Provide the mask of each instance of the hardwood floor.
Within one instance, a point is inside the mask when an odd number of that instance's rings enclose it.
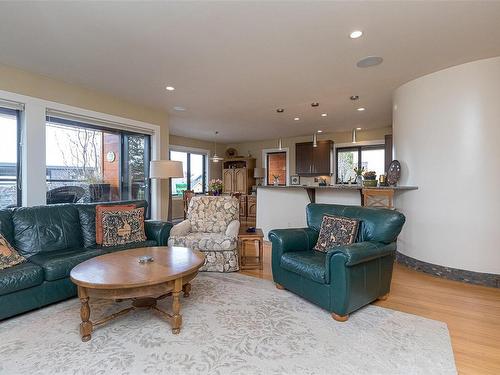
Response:
[[[500,289],[483,287],[442,279],[411,270],[396,263],[390,294],[387,300],[374,302],[379,306],[417,315],[447,323],[451,338],[457,369],[460,374],[472,375],[485,374],[500,375]],[[264,267],[263,271],[255,270],[246,270],[241,273],[256,277],[272,280],[271,261],[271,244],[266,242],[264,248]]]

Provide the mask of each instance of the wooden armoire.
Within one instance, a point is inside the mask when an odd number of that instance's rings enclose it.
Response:
[[[256,163],[256,158],[232,158],[230,159],[225,159],[223,163],[223,170],[222,174],[223,186],[223,192],[228,194],[233,193],[239,193],[240,207],[240,219],[254,221],[256,217],[256,196],[251,195],[252,186],[255,186],[254,170]]]

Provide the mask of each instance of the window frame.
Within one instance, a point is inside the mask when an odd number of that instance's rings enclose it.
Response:
[[[145,150],[144,161],[147,173],[145,178],[146,182],[146,190],[145,199],[148,203],[148,209],[146,214],[146,218],[149,219],[151,215],[151,211],[150,207],[152,198],[151,185],[149,174],[149,161],[151,160],[152,150],[151,135],[147,134],[114,128],[94,125],[79,121],[65,119],[54,116],[46,116],[45,121],[45,126],[49,123],[58,124],[64,126],[69,126],[95,130],[116,134],[120,137],[120,153],[119,157],[120,163],[119,169],[120,193],[120,200],[123,200],[123,196],[126,190],[125,185],[124,176],[128,171],[128,165],[126,165],[124,156],[126,151],[125,140],[127,136],[143,136],[145,139]],[[50,180],[46,178],[44,182],[52,181],[71,182],[74,180]]]
[[[362,151],[369,150],[383,150],[385,156],[385,144],[376,144],[372,145],[349,146],[341,147],[336,147],[335,152],[335,176],[336,184],[347,184],[339,180],[339,165],[338,160],[339,152],[352,151],[357,151],[358,155],[358,163],[357,168],[360,169],[362,165]],[[385,165],[385,160],[384,163]]]
[[[186,190],[192,190],[191,181],[191,154],[196,155],[202,156],[203,160],[203,168],[202,175],[203,187],[202,192],[197,192],[194,194],[205,195],[208,191],[208,153],[201,151],[178,148],[169,148],[169,160],[171,160],[172,152],[178,152],[187,154],[186,161],[187,159],[186,172],[186,182],[187,186]],[[183,194],[172,194],[173,197],[181,197]],[[173,179],[170,186],[170,190],[173,191],[172,186]]]
[[[16,168],[16,207],[22,207],[22,146],[21,148],[22,143],[21,110],[8,108],[0,107],[0,114],[10,115],[15,116],[17,124],[16,135],[16,153],[17,157]]]

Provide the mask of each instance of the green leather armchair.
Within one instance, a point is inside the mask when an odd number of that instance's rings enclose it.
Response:
[[[350,313],[377,299],[385,299],[390,289],[397,238],[405,221],[404,215],[396,211],[362,207],[311,203],[306,207],[307,228],[289,229],[277,229],[270,231],[269,238],[272,243],[272,268],[274,281],[279,289],[287,289],[331,312],[333,319],[346,322]],[[322,219],[325,214],[356,218],[360,220],[360,225],[357,241],[351,245],[332,248],[325,253],[313,250],[319,235]]]

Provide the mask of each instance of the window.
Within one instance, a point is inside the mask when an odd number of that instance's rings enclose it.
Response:
[[[273,185],[276,177],[279,185],[286,185],[286,178],[287,174],[286,167],[286,152],[268,152],[267,155],[266,165],[267,175],[267,185]]]
[[[148,135],[101,128],[88,124],[62,119],[48,117],[46,127],[46,158],[47,204],[79,202],[103,202],[123,200],[144,199],[150,202],[149,175],[150,145],[150,136]]]
[[[21,205],[20,170],[20,149],[19,145],[20,131],[20,111],[12,109],[0,108],[0,131],[2,135],[0,139],[0,208],[15,207]]]
[[[171,187],[172,195],[181,195],[184,190],[192,190],[196,193],[205,193],[207,190],[207,155],[202,153],[189,152],[172,150],[170,152],[170,160],[182,161],[184,177],[180,178],[173,178]]]
[[[340,148],[336,148],[336,158],[337,174],[336,172],[337,183],[346,183],[350,181],[354,181],[356,177],[354,170],[354,168],[364,168],[365,171],[375,171],[378,176],[385,173],[385,145],[376,145],[374,146],[364,146]]]

